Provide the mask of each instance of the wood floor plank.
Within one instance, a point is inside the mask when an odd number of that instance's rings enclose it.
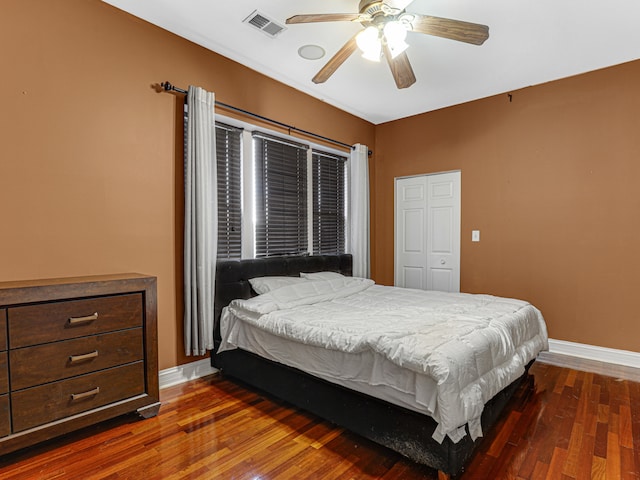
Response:
[[[619,435],[610,431],[608,434],[607,453],[606,462],[606,477],[612,479],[617,479],[621,478],[621,457],[619,441]]]
[[[577,472],[579,464],[580,452],[584,438],[583,424],[574,422],[569,442],[567,453],[564,464],[563,463],[562,473],[572,478],[577,478]]]
[[[564,384],[565,386],[574,388],[573,387],[575,386],[575,382],[579,372],[575,370],[568,370],[568,371]]]
[[[629,404],[620,406],[619,427],[620,445],[626,448],[631,449],[633,448],[634,441],[632,427],[632,419],[631,408]]]
[[[575,479],[586,479],[590,478],[592,470],[592,465],[594,456],[595,436],[591,435],[585,435],[582,439],[577,469]]]
[[[127,417],[120,417],[49,442],[0,457],[0,478],[8,480],[98,480],[143,479],[147,480],[218,479],[337,479],[434,480],[439,477],[436,471],[413,463],[395,453],[307,414],[218,375],[161,390],[162,406],[158,417],[142,421]],[[579,480],[591,478],[640,480],[640,383],[536,363],[531,369],[531,383],[518,390],[494,429],[485,433],[484,441],[460,478],[534,480],[546,478]]]
[[[593,457],[593,460],[591,474],[591,480],[606,480],[606,459],[599,457]]]
[[[570,369],[561,369],[559,372],[558,379],[553,386],[553,393],[557,394],[561,394],[566,384],[566,381],[571,371]]]
[[[532,442],[531,447],[526,450],[523,461],[518,471],[518,477],[523,478],[544,478],[544,476],[540,477],[534,477],[534,472],[536,468],[538,463],[542,463],[538,459],[538,446]]]
[[[606,458],[607,454],[608,428],[607,423],[598,422],[596,432],[594,452],[594,456],[602,458]]]
[[[621,446],[620,451],[621,474],[621,478],[625,480],[637,480],[639,472],[636,467],[633,453],[632,449]]]
[[[499,458],[513,431],[519,420],[521,415],[519,412],[512,411],[507,416],[507,420],[502,424],[500,429],[496,433],[487,454],[495,458]]]
[[[588,399],[588,408],[587,419],[585,425],[585,433],[586,433],[595,437],[597,429],[598,417],[599,404],[600,390],[601,389],[600,385],[592,384]]]
[[[532,479],[545,479],[547,478],[547,474],[549,467],[549,465],[541,462],[536,462],[536,464],[532,474],[532,476],[525,478]]]
[[[564,449],[555,447],[550,464],[547,473],[546,478],[552,480],[560,479],[563,474],[562,470],[566,460],[568,452]]]

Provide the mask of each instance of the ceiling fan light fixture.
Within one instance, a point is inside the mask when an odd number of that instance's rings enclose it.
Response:
[[[405,41],[397,42],[390,42],[387,38],[387,44],[392,58],[395,58],[406,50],[409,46]]]
[[[382,45],[379,29],[373,26],[369,26],[364,30],[359,33],[356,37],[356,42],[358,47],[362,52],[363,58],[373,61],[379,62],[382,51]]]
[[[383,30],[387,41],[395,43],[396,42],[404,42],[407,36],[407,30],[405,24],[396,20],[392,20],[385,23]]]
[[[407,30],[406,25],[402,22],[393,20],[386,23],[383,30],[385,40],[393,58],[394,58],[406,50],[409,46],[406,42]]]

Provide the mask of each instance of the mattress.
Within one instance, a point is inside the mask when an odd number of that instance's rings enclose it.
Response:
[[[229,313],[226,319],[226,326],[223,336],[225,340],[221,351],[228,350],[236,347],[258,355],[269,360],[293,367],[322,379],[420,413],[433,415],[436,401],[436,382],[431,378],[398,366],[384,357],[369,350],[357,353],[350,353],[302,344],[270,333],[240,319]]]
[[[439,423],[433,438],[441,442],[447,434],[455,443],[466,435],[465,425],[474,439],[481,435],[480,417],[485,403],[524,373],[524,367],[547,347],[546,325],[539,311],[527,302],[486,295],[453,294],[373,285],[373,281],[335,275],[283,287],[247,300],[234,300],[223,312],[221,319],[222,344],[219,351],[240,347],[279,362],[296,367],[320,377],[385,399],[430,414]]]

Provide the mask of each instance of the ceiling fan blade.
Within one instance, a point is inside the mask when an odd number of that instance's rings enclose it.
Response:
[[[459,41],[480,46],[489,36],[489,26],[456,20],[416,14],[411,13],[415,18],[411,23],[413,31],[421,33]]]
[[[389,48],[385,45],[384,50],[385,56],[390,67],[394,79],[398,89],[408,88],[416,82],[416,78],[406,52],[402,52],[393,59]]]
[[[343,46],[312,79],[313,82],[317,84],[325,82],[355,51],[357,49],[356,36],[355,34],[350,40],[346,42]]]
[[[345,13],[337,13],[335,14],[312,14],[294,15],[286,20],[286,24],[295,24],[306,23],[323,22],[346,21],[354,21],[360,19],[360,14],[354,13],[355,14]]]

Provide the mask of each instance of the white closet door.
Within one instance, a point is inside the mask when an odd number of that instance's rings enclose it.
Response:
[[[446,173],[396,179],[395,263],[395,286],[453,292],[460,292],[460,207],[461,177],[460,172]]]

